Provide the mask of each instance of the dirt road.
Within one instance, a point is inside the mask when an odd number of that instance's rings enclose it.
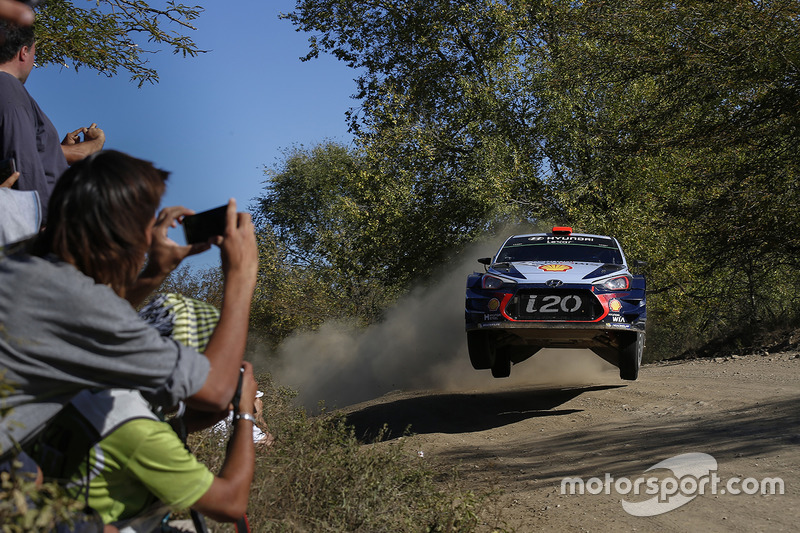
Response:
[[[464,480],[475,489],[500,488],[501,520],[516,531],[798,531],[800,524],[800,356],[797,352],[722,358],[645,365],[637,382],[621,382],[614,368],[588,353],[580,356],[553,351],[516,366],[509,381],[487,379],[487,387],[453,392],[433,391],[397,392],[348,408],[349,419],[360,433],[373,433],[385,422],[397,437],[410,425],[409,448],[437,466],[460,465]],[[624,509],[622,502],[638,503],[657,497],[645,491],[658,489],[665,497],[646,508],[645,516],[635,516]],[[593,367],[591,374],[560,375],[543,380],[542,373],[554,366],[576,368]],[[685,477],[688,458],[716,461],[716,468]],[[580,478],[584,483],[584,494],[561,493],[563,478]],[[683,501],[672,495],[675,483],[683,485]],[[676,456],[671,468],[648,469]],[[783,494],[760,495],[779,488],[777,477],[783,484]],[[711,488],[712,475],[719,479],[715,490]],[[639,478],[639,495],[631,488]],[[648,477],[655,487],[648,490]]]

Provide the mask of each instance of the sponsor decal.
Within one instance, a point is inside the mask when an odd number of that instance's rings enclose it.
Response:
[[[494,321],[501,320],[502,316],[502,315],[498,313],[496,314],[484,314],[484,321]]]
[[[567,295],[563,297],[556,295],[547,295],[538,300],[538,295],[530,295],[525,311],[528,313],[558,313],[559,311],[567,313],[572,313],[577,311],[582,307],[582,302],[579,296],[575,295]]]
[[[547,265],[540,265],[539,269],[546,272],[564,272],[572,269],[573,267],[568,265],[558,264],[549,264]]]
[[[621,315],[611,315],[612,321],[612,322],[617,323],[624,323],[625,321],[624,317]]]
[[[609,301],[609,307],[610,311],[614,312],[618,312],[622,309],[623,305],[620,301],[616,299],[613,299]]]
[[[552,236],[532,236],[527,239],[530,241],[545,241],[549,243],[570,242],[594,242],[596,238],[590,237],[568,236],[563,236],[556,235]]]
[[[490,311],[495,311],[499,308],[500,304],[499,300],[495,298],[492,298],[488,303],[487,305]]]

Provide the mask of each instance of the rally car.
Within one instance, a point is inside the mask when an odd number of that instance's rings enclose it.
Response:
[[[620,377],[625,380],[637,380],[645,342],[646,302],[645,277],[631,273],[618,241],[613,237],[574,233],[570,227],[554,227],[550,233],[514,235],[507,239],[493,258],[478,259],[485,267],[485,272],[474,272],[467,279],[465,317],[469,356],[474,369],[490,369],[495,378],[510,376],[511,366],[527,359],[543,348],[587,348],[619,368]]]

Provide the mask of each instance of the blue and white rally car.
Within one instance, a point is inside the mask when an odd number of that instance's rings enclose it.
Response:
[[[631,273],[618,241],[612,237],[573,233],[569,227],[553,227],[552,232],[510,236],[493,258],[478,259],[487,268],[484,273],[473,273],[467,279],[465,316],[469,356],[474,369],[491,369],[493,377],[508,377],[512,364],[522,362],[543,348],[587,348],[619,368],[621,379],[637,380],[645,342],[646,301],[644,276]]]

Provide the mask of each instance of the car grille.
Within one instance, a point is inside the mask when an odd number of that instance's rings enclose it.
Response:
[[[515,320],[574,321],[593,321],[602,316],[603,310],[602,306],[590,290],[568,289],[520,289],[510,301],[506,307],[506,313]]]

